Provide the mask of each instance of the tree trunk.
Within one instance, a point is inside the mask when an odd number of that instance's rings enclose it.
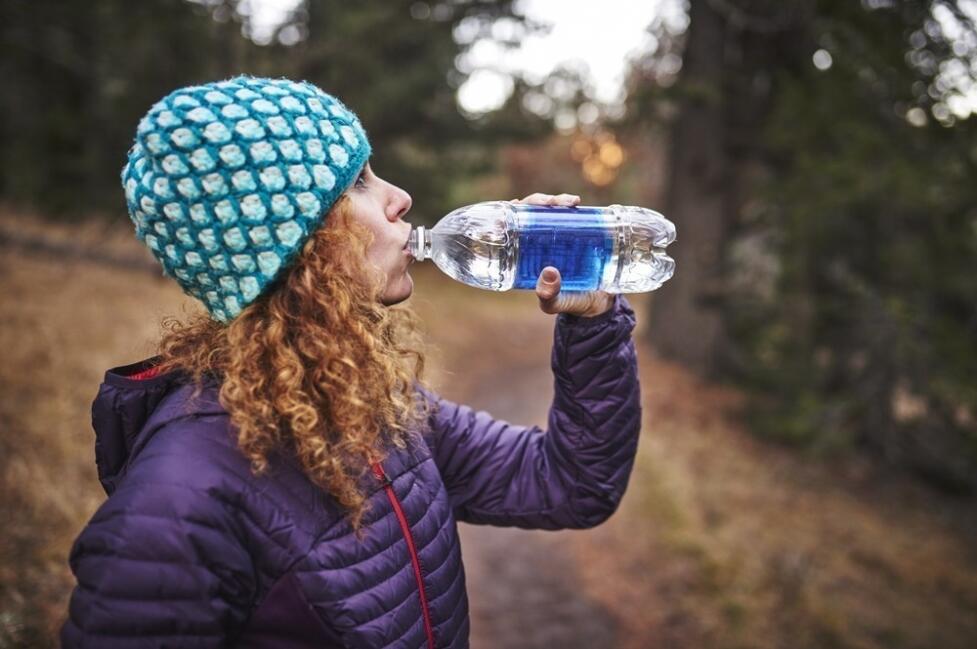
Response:
[[[724,21],[707,0],[691,0],[690,13],[691,19],[683,61],[680,112],[672,131],[668,186],[666,190],[666,215],[677,224],[678,241],[669,249],[676,262],[675,276],[655,295],[651,311],[650,341],[664,357],[676,360],[704,375],[714,375],[718,369],[727,339],[721,311],[722,256],[727,233],[726,222],[729,171],[725,147],[723,75],[726,31]]]

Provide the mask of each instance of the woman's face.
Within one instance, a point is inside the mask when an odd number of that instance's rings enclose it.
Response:
[[[402,219],[412,205],[412,199],[406,191],[376,176],[368,163],[347,193],[351,203],[351,217],[372,232],[374,239],[367,251],[367,260],[380,269],[386,275],[386,285],[380,300],[386,305],[392,305],[407,299],[412,293],[413,281],[408,272],[408,266],[413,260],[405,248],[412,226]]]

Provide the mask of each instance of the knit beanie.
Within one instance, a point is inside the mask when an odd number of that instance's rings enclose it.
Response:
[[[238,77],[229,80],[178,89],[155,104],[140,122],[122,177],[129,214],[136,227],[136,234],[162,264],[164,274],[173,277],[186,293],[200,299],[214,319],[227,323],[253,302],[292,260],[338,198],[354,182],[371,155],[371,146],[357,117],[338,100],[310,83],[278,79]]]

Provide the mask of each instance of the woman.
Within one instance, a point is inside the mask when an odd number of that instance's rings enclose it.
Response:
[[[168,320],[157,358],[108,371],[93,408],[99,477],[109,496],[72,547],[70,563],[78,582],[62,634],[64,647],[465,647],[468,643],[467,600],[456,521],[548,529],[591,527],[608,518],[622,497],[632,465],[640,422],[632,312],[623,298],[600,293],[560,295],[556,269],[544,269],[536,289],[543,311],[557,314],[552,361],[556,388],[547,431],[515,426],[438,397],[419,380],[423,366],[410,310],[390,307],[410,297],[408,194],[376,176],[368,163],[371,147],[357,118],[337,100],[308,83],[243,77],[179,90],[158,102],[141,122],[123,177],[129,211],[141,238],[185,291],[201,300],[208,313],[184,325]],[[533,195],[527,203],[574,205],[578,197]]]

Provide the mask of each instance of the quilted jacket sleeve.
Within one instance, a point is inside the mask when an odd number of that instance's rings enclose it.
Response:
[[[210,491],[175,479],[164,479],[158,468],[153,475],[131,475],[97,512],[73,546],[69,562],[78,582],[69,606],[69,618],[62,630],[62,647],[69,648],[114,649],[144,647],[213,648],[226,646],[228,637],[238,631],[250,609],[254,588],[253,566],[230,508]]]
[[[613,514],[626,488],[637,446],[641,417],[635,350],[630,336],[635,323],[633,310],[620,295],[611,311],[591,319],[562,314],[557,317],[552,354],[555,392],[548,419],[548,430],[516,426],[431,394],[439,407],[431,419],[432,449],[458,520],[474,523],[549,529],[592,527]]]

